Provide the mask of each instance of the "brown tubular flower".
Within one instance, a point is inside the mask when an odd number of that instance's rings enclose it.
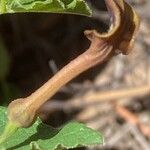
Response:
[[[139,20],[137,15],[131,6],[123,0],[105,0],[109,13],[111,17],[111,24],[109,29],[107,33],[101,34],[94,30],[88,30],[84,33],[91,42],[90,47],[86,51],[60,70],[60,71],[36,91],[28,97],[15,100],[11,102],[8,108],[8,115],[9,121],[15,124],[19,127],[29,127],[33,123],[37,116],[37,112],[40,107],[49,99],[64,85],[81,73],[88,69],[109,59],[113,56],[119,53],[128,54],[130,51],[134,41],[135,37],[135,33],[137,32],[139,25]]]

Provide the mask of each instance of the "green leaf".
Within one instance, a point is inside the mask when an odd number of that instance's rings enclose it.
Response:
[[[30,12],[37,12],[58,13],[62,13],[77,14],[89,16],[91,15],[91,11],[87,4],[86,4],[84,0],[7,0],[6,4],[6,8],[4,10],[4,6],[0,8],[2,9],[0,11],[2,13],[13,13]],[[4,5],[4,2],[2,2],[6,0],[1,0],[1,3]]]
[[[44,124],[39,120],[37,120],[30,128],[24,129],[26,128],[21,128],[19,129],[0,146],[0,149],[15,150],[30,150],[28,149],[37,150],[52,150],[64,148],[70,149],[68,148],[73,148],[81,146],[87,146],[97,144],[101,144],[103,143],[103,139],[102,135],[95,131],[85,126],[84,124],[80,123],[73,122],[66,124],[63,128],[57,129]],[[6,109],[2,107],[0,107],[0,133],[1,135],[3,131],[6,124],[7,119],[6,118]]]
[[[9,70],[10,59],[9,58],[7,51],[3,42],[1,38],[0,39],[0,80],[4,80]]]

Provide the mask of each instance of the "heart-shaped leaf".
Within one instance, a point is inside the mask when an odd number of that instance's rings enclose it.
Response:
[[[102,135],[95,131],[85,126],[84,124],[80,123],[72,122],[67,124],[62,128],[56,129],[44,124],[38,119],[32,126],[26,129],[25,128],[21,128],[19,129],[0,146],[0,149],[15,150],[30,150],[28,149],[35,150],[54,150],[60,148],[67,148],[65,149],[73,148],[81,146],[87,146],[97,144],[101,144],[103,143],[103,139]],[[1,135],[3,131],[6,124],[7,118],[6,113],[6,109],[2,107],[0,107],[0,133]]]
[[[5,0],[1,0],[1,4],[0,11],[2,13],[13,13],[30,12],[39,12],[56,13],[70,13],[83,15],[87,15],[87,16],[91,15],[91,11],[87,4],[86,4],[84,0],[9,0],[5,2]]]

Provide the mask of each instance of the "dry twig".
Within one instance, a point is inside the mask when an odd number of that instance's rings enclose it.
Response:
[[[150,136],[150,127],[147,126],[141,123],[137,115],[133,113],[123,106],[117,104],[115,108],[115,109],[118,114],[119,115],[125,120],[129,123],[135,126],[139,127],[139,128],[144,135],[146,136]]]

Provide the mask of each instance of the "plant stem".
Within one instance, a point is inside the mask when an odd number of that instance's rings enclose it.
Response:
[[[0,144],[4,143],[7,139],[8,138],[12,135],[14,134],[12,133],[15,133],[17,131],[18,127],[14,124],[10,122],[8,122],[5,128],[4,132],[0,137]]]
[[[1,0],[1,5],[0,9],[1,7],[1,12],[2,14],[6,12],[6,0]]]

